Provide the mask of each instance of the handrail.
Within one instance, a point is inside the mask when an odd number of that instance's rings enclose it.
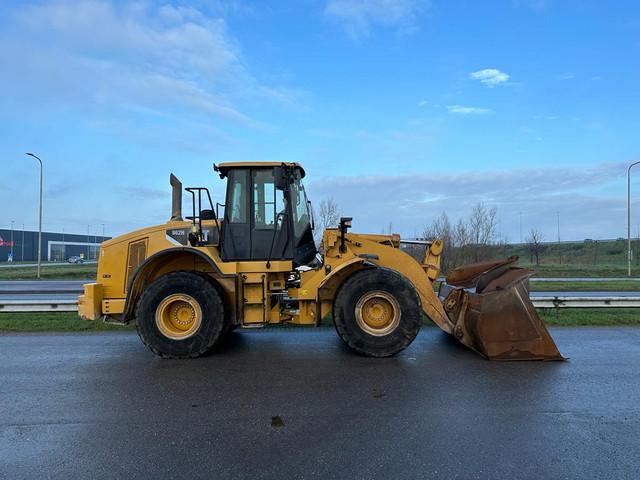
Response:
[[[210,206],[213,213],[215,223],[218,234],[218,242],[221,242],[221,237],[220,226],[218,221],[217,208],[214,208],[210,193],[208,187],[189,187],[184,189],[192,195],[192,216],[185,218],[192,220],[193,226],[197,228],[197,236],[196,243],[200,245],[204,244],[202,237],[202,192],[205,192],[209,201]],[[196,202],[196,191],[198,195],[198,214],[196,217],[196,210],[195,206]]]
[[[271,244],[268,257],[266,263],[266,268],[269,269],[271,265],[271,259],[273,251],[274,243],[275,243],[276,235],[280,233],[281,229],[278,229],[278,223],[279,219],[287,216],[286,212],[279,212],[276,217],[274,225],[274,232],[272,238]]]

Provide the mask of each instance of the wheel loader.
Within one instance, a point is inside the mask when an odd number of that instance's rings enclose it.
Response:
[[[559,360],[563,358],[528,298],[528,279],[532,272],[515,266],[517,258],[470,265],[451,271],[436,293],[433,287],[439,276],[443,241],[406,241],[396,234],[382,235],[350,232],[352,218],[343,217],[335,227],[325,229],[318,249],[314,241],[312,209],[302,182],[306,171],[297,163],[261,162],[237,162],[214,165],[214,169],[226,183],[225,204],[214,203],[207,187],[185,188],[191,200],[190,215],[182,217],[182,183],[171,173],[172,215],[167,223],[135,231],[106,241],[101,245],[96,282],[86,284],[79,300],[79,314],[82,318],[127,324],[135,322],[140,339],[153,353],[166,358],[190,358],[207,354],[235,328],[260,328],[277,324],[316,325],[331,315],[337,333],[349,348],[364,356],[389,357],[406,348],[415,338],[426,318],[463,344],[487,358],[499,360]],[[422,250],[419,261],[404,251],[403,243]]]

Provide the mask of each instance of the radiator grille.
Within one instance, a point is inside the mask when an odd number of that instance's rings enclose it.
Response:
[[[126,281],[125,285],[128,285],[129,280],[131,276],[142,262],[145,260],[146,256],[147,242],[147,238],[140,240],[136,241],[129,244],[128,252]]]

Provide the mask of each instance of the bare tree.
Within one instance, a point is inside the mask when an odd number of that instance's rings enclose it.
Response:
[[[539,266],[539,259],[540,255],[546,248],[546,246],[542,244],[543,238],[540,232],[536,229],[532,229],[526,239],[528,249],[530,253],[531,257],[531,262],[535,257],[535,264]]]
[[[319,241],[325,229],[338,226],[340,217],[339,208],[337,202],[331,197],[321,201],[319,209],[319,224],[315,232],[316,241]]]
[[[463,219],[459,219],[452,233],[452,242],[455,248],[452,256],[451,267],[456,267],[466,263],[469,255],[470,236],[468,227]]]
[[[434,220],[431,224],[424,229],[423,236],[425,239],[430,240],[441,239],[443,242],[443,252],[441,256],[441,269],[446,272],[454,265],[453,261],[455,257],[455,252],[454,233],[449,219],[446,213],[444,211],[439,217]]]
[[[463,264],[480,261],[490,258],[494,252],[496,244],[498,240],[497,235],[497,208],[478,203],[473,209],[469,217],[458,219],[457,223],[453,224],[444,212],[428,226],[424,230],[424,237],[428,239],[441,238],[445,244],[441,260],[442,269],[445,273]]]
[[[337,227],[339,222],[340,217],[338,204],[331,196],[330,198],[322,200],[320,204],[320,219],[322,228]]]
[[[469,236],[474,248],[474,261],[480,261],[487,253],[487,246],[495,241],[497,228],[497,207],[488,207],[482,203],[478,203],[473,209],[469,218]]]

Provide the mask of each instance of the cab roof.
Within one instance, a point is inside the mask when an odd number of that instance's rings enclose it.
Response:
[[[299,169],[301,173],[301,177],[305,177],[305,172],[302,166],[295,162],[257,161],[250,161],[246,162],[227,162],[218,164],[214,164],[214,170],[220,173],[221,179],[227,176],[229,170],[233,169],[250,168],[271,168],[281,166],[286,166]]]

